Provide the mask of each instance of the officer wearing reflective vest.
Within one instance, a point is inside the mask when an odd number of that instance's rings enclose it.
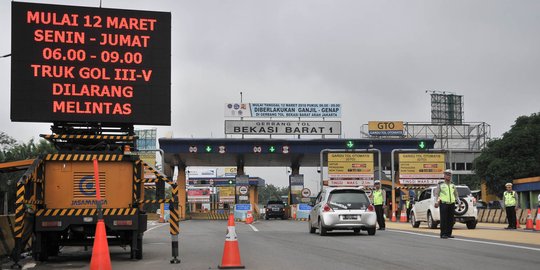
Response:
[[[517,225],[516,210],[517,207],[518,209],[518,199],[517,194],[516,192],[512,190],[512,183],[507,183],[505,184],[506,190],[503,194],[503,204],[506,210],[507,218],[509,226],[504,229],[516,229]]]
[[[375,189],[372,193],[373,197],[373,204],[375,207],[376,214],[379,227],[379,230],[385,230],[385,226],[384,211],[386,199],[386,192],[381,188],[381,184],[379,180],[376,180],[374,184],[375,184]]]
[[[444,239],[453,238],[452,233],[454,222],[454,218],[455,204],[458,203],[459,197],[455,185],[451,183],[452,177],[452,170],[448,169],[444,171],[444,182],[439,183],[437,187],[434,192],[435,200],[435,208],[438,208],[440,205],[440,237]]]

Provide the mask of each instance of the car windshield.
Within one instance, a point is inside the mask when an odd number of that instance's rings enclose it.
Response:
[[[336,190],[331,192],[328,200],[328,204],[334,209],[366,209],[369,205],[369,200],[365,194],[365,192],[360,190]]]
[[[458,196],[461,197],[466,197],[472,194],[471,193],[471,192],[469,188],[467,187],[457,187]]]

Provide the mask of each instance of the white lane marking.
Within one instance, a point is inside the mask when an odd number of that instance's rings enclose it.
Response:
[[[165,223],[160,225],[159,225],[146,230],[146,232],[152,231],[153,230],[164,226],[169,225],[169,223]]]
[[[468,242],[485,244],[489,245],[493,245],[507,247],[536,251],[540,251],[540,248],[536,248],[524,246],[508,244],[493,242],[475,240],[458,238],[447,239],[449,240],[460,241]],[[389,230],[387,231],[402,233],[423,236],[435,238],[440,238],[440,236],[424,234],[420,233],[411,232],[395,230]]]
[[[33,268],[38,264],[34,263],[26,263],[22,268],[23,270],[26,269],[31,269]]]
[[[254,230],[252,231],[258,232],[259,231],[256,227],[251,224],[247,224]]]

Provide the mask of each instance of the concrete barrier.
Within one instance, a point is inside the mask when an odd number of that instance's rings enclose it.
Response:
[[[504,209],[499,210],[501,211],[501,216],[499,224],[500,223],[507,223],[507,219],[506,212]]]
[[[2,257],[11,254],[12,250],[14,246],[14,241],[12,224],[14,224],[14,216],[10,216],[0,215],[0,257]]]
[[[485,216],[488,209],[478,209],[478,214],[477,218],[479,222],[484,222],[485,218],[484,220],[484,216]]]
[[[496,217],[500,216],[500,211],[497,211],[500,209],[492,209],[495,211],[491,211],[490,214],[488,221],[490,223],[496,223],[496,220],[495,222]]]
[[[497,218],[496,218],[494,223],[504,223],[506,218],[505,211],[502,211],[502,209],[499,209],[498,213]]]
[[[478,221],[481,222],[485,222],[482,220],[485,220],[484,217],[486,214],[488,210],[489,209],[479,209]]]
[[[521,225],[526,223],[527,214],[527,210],[525,209],[518,209],[520,210],[516,210],[516,215],[517,219]]]

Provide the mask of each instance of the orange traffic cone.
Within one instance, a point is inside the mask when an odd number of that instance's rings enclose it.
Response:
[[[235,230],[234,215],[230,213],[228,220],[227,234],[225,241],[224,248],[221,265],[217,265],[219,269],[242,269],[246,268],[241,263],[239,248],[237,237]]]
[[[536,223],[535,227],[535,231],[540,231],[540,209],[539,209],[537,214],[535,223]]]
[[[534,229],[533,224],[532,216],[531,214],[531,210],[529,209],[527,209],[527,217],[525,230],[532,230]]]
[[[392,215],[391,220],[392,222],[396,222],[397,221],[395,213],[395,211],[392,211]]]
[[[516,228],[521,228],[519,219],[517,219],[516,222]]]
[[[251,210],[247,211],[245,223],[248,224],[252,224],[253,222],[253,216],[251,211],[249,211]]]
[[[405,210],[402,210],[400,216],[400,220],[398,221],[402,222],[407,223],[407,218]]]
[[[95,235],[90,266],[90,270],[105,270],[112,269],[109,250],[106,232],[105,225],[103,220],[98,220],[96,227]]]

